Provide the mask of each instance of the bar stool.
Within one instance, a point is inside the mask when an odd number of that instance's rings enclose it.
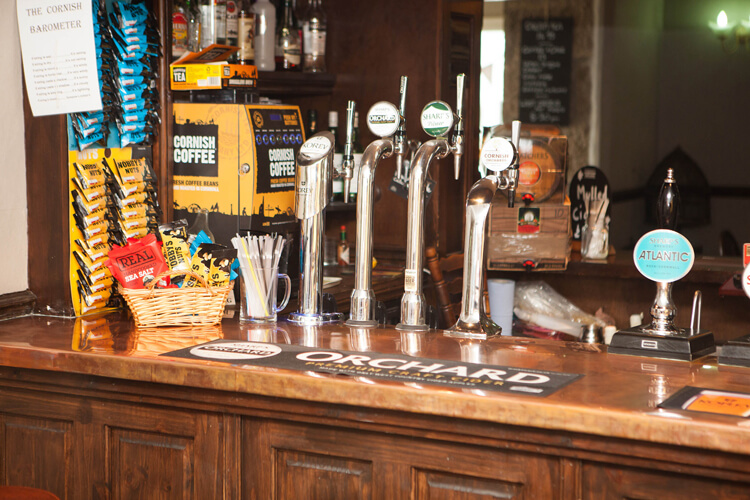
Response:
[[[47,491],[35,488],[19,486],[0,486],[0,500],[60,500],[59,497]]]

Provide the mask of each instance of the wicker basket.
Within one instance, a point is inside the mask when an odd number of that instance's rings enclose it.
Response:
[[[168,271],[157,276],[145,289],[133,289],[121,288],[121,292],[132,312],[138,327],[213,325],[221,321],[227,297],[233,287],[232,281],[226,287],[210,287],[204,279],[193,272],[177,271]],[[165,276],[183,275],[195,277],[203,287],[155,289],[155,285]]]

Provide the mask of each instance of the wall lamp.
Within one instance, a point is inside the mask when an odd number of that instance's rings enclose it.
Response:
[[[750,20],[741,20],[739,23],[735,22],[729,22],[725,11],[722,10],[718,15],[716,22],[709,22],[709,26],[721,42],[722,48],[726,53],[731,53],[736,52],[741,45],[744,45],[746,49],[750,49]]]

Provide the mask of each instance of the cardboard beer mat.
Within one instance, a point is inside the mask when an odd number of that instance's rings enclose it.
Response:
[[[711,389],[686,386],[659,405],[659,408],[684,410],[750,418],[750,394],[737,392],[715,390]]]
[[[449,387],[477,389],[540,396],[547,396],[577,380],[584,375],[529,369],[525,369],[434,359],[419,358],[406,355],[341,351],[283,344],[227,340],[221,339],[199,345],[170,352],[160,355],[188,359],[218,361],[236,365],[251,365],[303,371],[384,379],[399,382],[420,382]]]

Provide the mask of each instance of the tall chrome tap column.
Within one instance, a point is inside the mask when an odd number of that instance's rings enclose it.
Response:
[[[458,158],[455,164],[460,166],[460,158],[463,152],[463,127],[461,123],[463,93],[465,74],[460,74],[457,78],[457,106],[459,123],[456,128],[452,142],[446,138],[454,123],[454,115],[449,105],[442,101],[433,101],[426,105],[422,112],[421,123],[425,132],[435,138],[425,143],[418,149],[411,167],[409,180],[407,244],[404,284],[404,293],[401,303],[401,322],[397,325],[396,329],[424,331],[429,329],[425,322],[425,299],[422,290],[422,271],[424,255],[424,221],[425,187],[429,165],[436,159],[441,159],[453,152]],[[459,172],[457,168],[455,172],[457,180]]]
[[[389,102],[381,101],[372,106],[368,112],[367,123],[371,132],[381,138],[371,143],[365,150],[361,161],[358,180],[356,251],[355,260],[355,283],[351,296],[349,325],[363,327],[376,326],[375,311],[376,303],[372,285],[372,239],[374,174],[380,159],[389,157],[395,150],[395,142],[391,136],[398,131],[402,119],[398,109]],[[402,103],[406,85],[406,77],[402,77]],[[401,156],[406,150],[402,148]]]
[[[326,207],[330,199],[333,167],[334,136],[326,131],[314,135],[302,145],[297,157],[295,184],[295,215],[301,221],[300,234],[300,282],[298,298],[298,311],[289,315],[289,321],[304,325],[315,325],[330,321],[341,320],[341,315],[337,313],[323,313],[322,308],[322,286],[324,218]]]
[[[503,138],[498,137],[488,140],[482,150],[480,161],[488,170],[495,172],[476,182],[470,190],[466,201],[464,251],[463,280],[461,312],[455,325],[444,332],[449,336],[473,338],[483,338],[501,333],[501,328],[487,316],[483,306],[484,268],[484,261],[486,237],[486,223],[493,199],[498,189],[508,189],[511,185],[513,172],[510,167],[515,161],[518,155],[515,145]],[[509,204],[513,201],[510,197]]]

